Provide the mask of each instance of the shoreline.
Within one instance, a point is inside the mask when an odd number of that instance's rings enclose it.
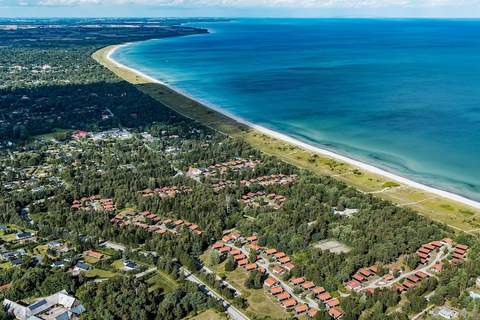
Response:
[[[237,122],[272,138],[277,139],[305,150],[334,159],[335,160],[346,163],[357,168],[389,179],[395,182],[454,201],[458,202],[476,209],[480,209],[480,202],[468,198],[448,191],[443,190],[414,181],[396,174],[374,166],[334,152],[332,151],[311,145],[289,136],[250,122],[227,112],[207,102],[196,98],[184,91],[169,85],[138,70],[120,63],[111,57],[119,48],[132,44],[130,43],[119,45],[111,46],[106,55],[106,59],[115,66],[129,71],[151,82],[168,88],[176,93],[196,102],[205,107],[221,114]]]

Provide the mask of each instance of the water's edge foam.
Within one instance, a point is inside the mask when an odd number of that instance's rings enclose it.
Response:
[[[361,169],[387,178],[414,188],[434,194],[475,208],[480,210],[480,202],[467,198],[461,195],[435,188],[409,179],[377,167],[319,147],[311,145],[289,136],[250,122],[244,119],[230,113],[217,106],[213,105],[207,101],[203,101],[178,88],[172,86],[162,81],[117,61],[112,56],[118,49],[133,44],[131,43],[125,43],[125,44],[113,46],[107,53],[106,58],[108,60],[117,67],[125,69],[142,77],[153,83],[156,83],[166,87],[192,100],[196,101],[207,108],[213,110],[262,133],[269,136],[296,146],[346,163],[357,167]]]

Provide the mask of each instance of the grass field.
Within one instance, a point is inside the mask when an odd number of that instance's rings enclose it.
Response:
[[[33,254],[36,255],[46,255],[48,249],[48,245],[39,245],[33,249]]]
[[[225,320],[228,318],[223,314],[221,314],[214,310],[210,309],[207,310],[195,316],[186,318],[188,320]]]
[[[84,261],[89,264],[93,265],[99,262],[99,259],[94,257],[88,256],[84,256]]]
[[[160,271],[157,271],[154,276],[150,277],[147,281],[147,282],[150,286],[149,290],[152,291],[158,288],[162,288],[166,293],[169,292],[173,291],[174,289],[178,287],[178,285],[176,281],[170,276]]]
[[[6,242],[11,242],[16,240],[16,236],[13,232],[12,234],[8,234],[0,236],[0,239]]]
[[[111,264],[115,269],[119,270],[123,270],[124,266],[123,261],[123,259],[117,259],[119,260],[116,260]]]
[[[267,154],[277,157],[283,161],[318,174],[331,176],[364,192],[371,192],[382,198],[413,209],[422,214],[436,221],[448,224],[454,229],[472,233],[480,232],[480,210],[408,186],[395,183],[383,177],[323,155],[315,155],[311,152],[269,136],[248,127],[238,122],[168,88],[160,84],[153,83],[149,80],[138,75],[129,70],[113,65],[106,57],[108,53],[115,46],[110,46],[95,52],[92,56],[96,61],[109,69],[120,77],[136,86],[140,90],[170,108],[185,116],[199,121],[208,126],[225,134],[245,140],[249,144]]]
[[[12,268],[13,267],[11,262],[10,261],[6,261],[8,262],[0,263],[0,269],[7,270]]]
[[[95,279],[111,278],[113,277],[117,274],[110,271],[108,271],[95,268],[84,273],[87,278],[97,278]]]

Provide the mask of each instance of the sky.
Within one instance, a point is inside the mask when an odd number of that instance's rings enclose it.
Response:
[[[480,18],[480,0],[0,0],[0,17],[148,17],[437,17],[460,18]]]

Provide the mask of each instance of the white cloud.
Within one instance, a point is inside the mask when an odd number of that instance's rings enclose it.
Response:
[[[31,6],[39,5],[42,6],[64,6],[87,5],[100,5],[131,4],[148,5],[170,7],[239,7],[267,7],[275,8],[279,7],[288,8],[369,8],[396,7],[430,7],[459,6],[480,5],[480,0],[0,0],[0,4],[15,5],[21,6],[27,4]]]

